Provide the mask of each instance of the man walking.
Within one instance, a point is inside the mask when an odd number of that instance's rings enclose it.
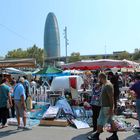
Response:
[[[108,140],[118,140],[117,131],[117,129],[115,125],[113,120],[114,104],[114,93],[113,86],[107,79],[106,75],[104,73],[100,73],[99,76],[99,80],[102,84],[103,85],[102,88],[100,99],[101,104],[101,108],[97,123],[97,131],[90,137],[88,137],[88,139],[95,140],[99,140],[99,134],[103,132],[103,128],[106,123],[110,123],[112,128],[113,134],[113,135],[108,138],[105,139]]]

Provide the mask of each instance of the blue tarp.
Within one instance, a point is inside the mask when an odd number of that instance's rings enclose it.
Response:
[[[52,73],[48,74],[32,74],[34,77],[36,75],[44,77],[51,77],[64,76],[68,76],[72,74],[68,73],[65,73],[61,72],[63,73],[54,73],[50,74]]]

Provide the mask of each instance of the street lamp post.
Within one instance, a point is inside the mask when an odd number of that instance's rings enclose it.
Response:
[[[67,53],[68,40],[67,37],[67,27],[65,25],[64,34],[65,42],[65,46],[66,58],[66,64],[68,62]]]
[[[105,60],[107,58],[106,49],[106,42],[105,45]]]

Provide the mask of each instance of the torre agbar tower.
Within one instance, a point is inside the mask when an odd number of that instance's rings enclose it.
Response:
[[[46,20],[45,24],[44,37],[44,62],[47,58],[60,57],[60,38],[58,25],[56,17],[54,14],[55,13],[49,13]]]

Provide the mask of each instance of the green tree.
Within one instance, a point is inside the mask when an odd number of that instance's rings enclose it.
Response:
[[[92,60],[91,59],[89,56],[80,56],[80,59],[83,60],[90,60],[88,59]]]
[[[41,67],[43,64],[43,49],[39,48],[35,45],[33,45],[33,47],[28,48],[27,51],[27,56],[30,58],[35,58],[38,65],[39,64]]]
[[[111,55],[112,56],[108,56],[108,59],[117,59],[115,56]]]
[[[103,56],[99,55],[95,57],[95,60],[102,59],[103,59]]]
[[[132,55],[133,60],[139,60],[140,58],[140,49],[136,48],[134,51],[133,56]]]
[[[127,59],[130,60],[131,58],[130,54],[126,51],[123,52],[118,55],[118,59],[123,60],[123,59]]]
[[[27,50],[22,50],[21,48],[10,51],[7,53],[6,58],[35,58],[38,65],[39,64],[41,67],[43,64],[43,49],[39,48],[35,45],[31,46],[33,47],[27,48]]]
[[[12,51],[8,51],[7,56],[6,54],[6,58],[25,58],[27,54],[26,51],[25,51],[20,48],[16,49]]]
[[[69,62],[74,62],[82,60],[81,59],[80,53],[78,52],[74,52],[70,54],[72,55],[69,57]]]

